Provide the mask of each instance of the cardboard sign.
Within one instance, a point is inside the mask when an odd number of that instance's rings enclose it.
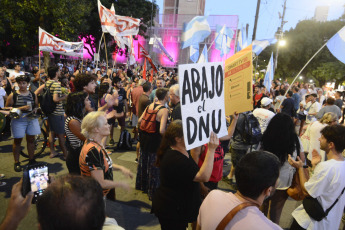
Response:
[[[235,111],[239,113],[249,111],[253,109],[253,96],[252,83],[253,75],[252,52],[252,47],[251,45],[237,53],[232,56],[225,61],[225,82],[224,80],[225,96],[224,100],[225,102],[225,112],[226,116],[232,115]]]
[[[179,71],[180,101],[181,105],[184,139],[187,150],[197,147],[209,142],[210,134],[212,132],[216,133],[219,138],[227,135],[227,131],[225,115],[224,100],[224,81],[223,62],[216,62],[214,63],[205,63],[195,64],[179,65]]]

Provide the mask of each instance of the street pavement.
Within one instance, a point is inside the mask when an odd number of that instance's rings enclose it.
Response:
[[[148,199],[147,195],[135,189],[135,180],[126,179],[119,173],[115,171],[114,180],[123,180],[128,181],[132,188],[130,192],[119,189],[116,190],[116,201],[107,200],[106,209],[107,216],[111,217],[116,219],[119,225],[128,230],[135,229],[139,229],[143,230],[150,229],[155,230],[161,229],[158,220],[153,214],[150,214],[151,203]],[[5,215],[11,192],[12,186],[19,181],[22,176],[22,172],[15,172],[13,168],[12,139],[7,139],[0,142],[0,172],[6,175],[3,181],[7,183],[5,186],[0,187],[0,219],[2,220]],[[43,154],[36,160],[40,162],[47,162],[51,176],[59,177],[68,173],[65,161],[59,158],[50,159],[48,147]],[[121,152],[116,150],[110,155],[114,163],[122,165],[130,169],[135,174],[137,170],[137,165],[135,162],[136,155],[135,150],[135,144],[132,151]],[[280,226],[285,229],[288,229],[292,221],[291,212],[302,202],[297,202],[289,198],[284,207],[280,222]],[[35,211],[35,205],[32,205],[28,214],[22,221],[19,226],[18,230],[31,230],[38,229],[36,209]],[[228,175],[230,168],[230,155],[226,154],[224,166],[224,175]],[[226,191],[233,191],[231,185],[221,180],[219,184],[219,189]],[[114,134],[114,140],[118,140],[120,130],[115,127]],[[28,160],[20,155],[20,160],[23,166],[28,163]]]

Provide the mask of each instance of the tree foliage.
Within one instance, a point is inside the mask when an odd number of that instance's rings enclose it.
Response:
[[[338,20],[323,22],[319,22],[312,20],[308,20],[300,21],[295,28],[285,32],[284,35],[287,45],[279,48],[278,66],[275,72],[275,78],[279,78],[292,80],[313,55],[336,33],[345,25],[345,22],[341,18]],[[338,80],[340,81],[345,74],[344,69],[345,64],[337,60],[329,51],[326,46],[310,63],[301,74],[308,78],[317,80],[319,84],[323,84],[328,80]],[[276,45],[268,47],[259,57],[268,60],[272,50],[276,54]],[[333,72],[329,72],[332,68],[330,67],[334,67]]]
[[[64,40],[71,41],[78,41],[82,38],[86,38],[86,42],[90,44],[93,49],[99,41],[102,34],[98,10],[97,0],[20,0],[16,1],[12,0],[0,0],[0,57],[18,57],[34,55],[38,53],[38,26],[50,33]],[[151,1],[145,0],[101,0],[102,4],[109,9],[114,2],[116,13],[120,15],[131,16],[137,18],[141,18],[143,23],[140,28],[140,34],[145,35],[147,28],[151,23],[151,11],[154,19],[157,5],[153,2],[153,12]],[[106,34],[107,41],[111,40],[110,35]],[[92,40],[90,35],[96,38],[96,41]],[[89,53],[93,55],[91,49]]]

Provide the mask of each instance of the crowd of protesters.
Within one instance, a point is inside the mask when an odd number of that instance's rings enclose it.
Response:
[[[261,79],[253,84],[253,111],[227,116],[228,136],[219,138],[211,132],[209,143],[187,152],[184,142],[177,69],[159,67],[157,73],[151,69],[144,73],[142,66],[136,64],[131,67],[124,65],[112,67],[102,62],[61,61],[45,70],[39,70],[37,65],[28,65],[22,60],[6,60],[0,68],[0,113],[9,114],[14,108],[21,111],[18,117],[11,119],[11,133],[13,140],[14,170],[18,172],[22,171],[19,156],[24,135],[26,139],[30,166],[37,163],[34,157],[34,139],[40,132],[37,114],[42,103],[43,94],[49,89],[55,108],[47,115],[49,134],[49,158],[60,157],[65,161],[70,174],[92,178],[97,181],[106,197],[111,189],[120,187],[128,190],[129,184],[113,178],[113,169],[130,178],[136,177],[135,188],[147,194],[152,203],[152,211],[158,218],[162,229],[184,229],[192,222],[192,229],[215,229],[221,225],[225,229],[280,229],[279,223],[284,205],[289,196],[287,190],[292,186],[295,176],[299,178],[302,193],[306,196],[316,198],[324,210],[330,208],[328,215],[320,221],[314,220],[302,204],[292,213],[293,219],[291,229],[338,229],[345,204],[344,188],[345,166],[343,154],[345,147],[345,130],[342,92],[324,86],[317,88],[312,84],[296,82],[292,85],[278,80],[273,81],[271,89],[266,89]],[[124,138],[127,128],[133,129],[129,143],[135,143],[138,163],[136,176],[128,169],[113,162],[108,147],[120,142],[114,139],[114,129],[117,125],[121,130],[120,138]],[[229,175],[223,178],[238,192],[225,193],[218,190],[218,183],[223,177],[224,156],[230,151],[232,165]],[[246,142],[246,124],[257,121],[259,131],[257,143]],[[57,182],[46,196],[54,196],[54,187],[62,186]],[[62,179],[74,184],[77,177]],[[54,148],[58,138],[61,154]],[[6,220],[0,229],[6,229]],[[99,220],[104,223],[104,216]],[[44,223],[44,218],[38,221]]]

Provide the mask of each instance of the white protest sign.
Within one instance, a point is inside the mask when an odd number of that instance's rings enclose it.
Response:
[[[209,142],[210,133],[213,132],[217,134],[218,138],[227,135],[227,130],[225,114],[224,97],[224,77],[223,62],[214,62],[212,63],[189,64],[183,65],[179,65],[179,72],[180,100],[181,105],[184,139],[187,150],[197,147]]]
[[[43,30],[43,29],[39,28],[39,50],[44,51],[71,56],[73,56],[83,58],[83,54],[84,44],[83,42],[70,42],[64,41],[58,38],[57,38]]]

